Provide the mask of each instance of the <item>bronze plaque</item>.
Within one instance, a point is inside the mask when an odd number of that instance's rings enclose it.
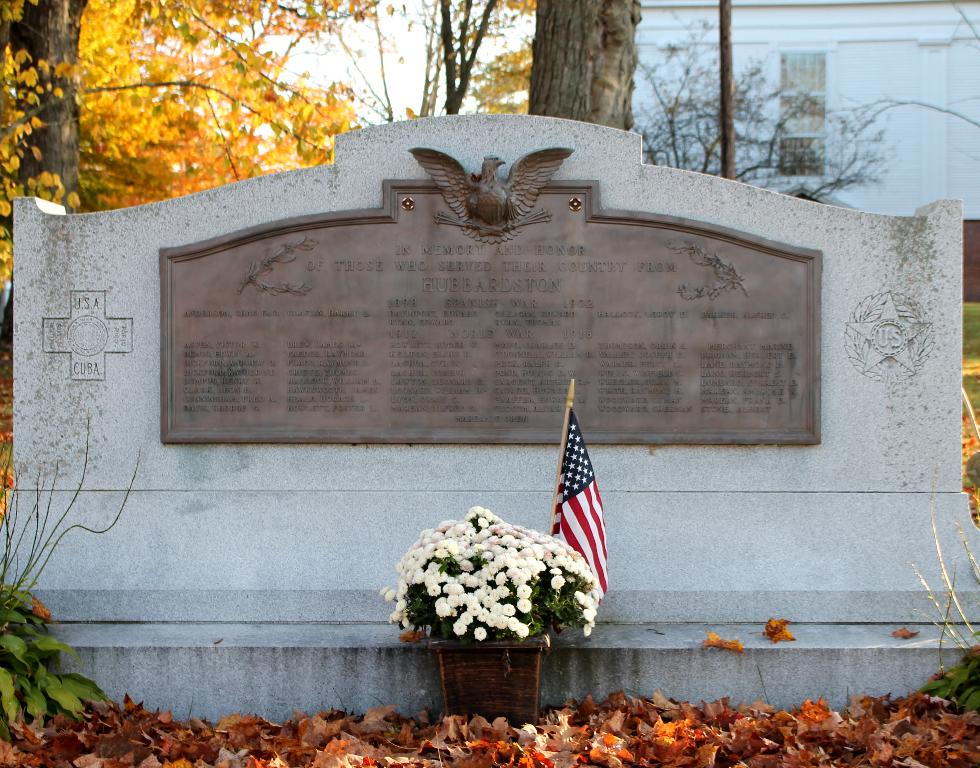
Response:
[[[601,210],[596,182],[551,183],[534,193],[528,205],[483,213],[480,221],[449,206],[445,190],[428,183],[392,181],[384,183],[384,208],[325,214],[277,222],[198,244],[161,250],[161,435],[164,442],[556,443],[569,377],[577,378],[576,411],[592,443],[812,444],[819,442],[820,254],[693,222],[642,213]]]

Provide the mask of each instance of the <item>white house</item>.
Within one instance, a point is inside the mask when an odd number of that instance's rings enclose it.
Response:
[[[872,103],[894,104],[880,113],[876,122],[884,131],[885,164],[879,184],[855,186],[835,193],[828,202],[886,214],[908,215],[920,205],[941,198],[963,199],[968,261],[971,247],[980,262],[980,2],[938,0],[733,0],[732,40],[735,71],[754,62],[761,63],[771,82],[785,90],[806,90],[814,105],[807,120],[798,121],[799,136],[786,137],[781,146],[780,171],[818,172],[828,114]],[[640,64],[663,62],[665,46],[690,40],[691,31],[706,23],[715,27],[704,42],[717,45],[718,4],[716,0],[661,0],[644,2],[638,37]],[[786,191],[807,190],[806,177],[776,178],[769,185]],[[642,77],[637,77],[636,112],[652,99]],[[805,157],[794,156],[802,147],[811,150]]]

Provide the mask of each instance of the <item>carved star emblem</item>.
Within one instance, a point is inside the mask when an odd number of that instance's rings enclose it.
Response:
[[[916,364],[911,347],[911,342],[929,329],[931,324],[901,316],[896,307],[893,296],[890,292],[885,294],[885,302],[877,318],[847,324],[848,329],[864,341],[868,352],[865,358],[864,373],[868,373],[887,361],[900,366],[910,374],[915,372]]]

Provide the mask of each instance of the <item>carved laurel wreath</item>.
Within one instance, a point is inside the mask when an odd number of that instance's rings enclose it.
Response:
[[[281,245],[271,255],[252,263],[248,272],[238,291],[240,295],[249,285],[253,285],[258,291],[274,295],[286,294],[305,295],[311,290],[311,286],[307,283],[270,282],[262,278],[271,274],[277,264],[284,264],[296,261],[295,251],[310,251],[317,245],[317,241],[305,236],[299,243]]]
[[[713,270],[716,282],[693,288],[683,284],[678,287],[678,293],[684,299],[690,301],[705,298],[712,301],[725,291],[741,290],[747,298],[748,293],[743,283],[743,279],[737,272],[733,264],[725,262],[715,254],[709,253],[692,242],[667,244],[669,248],[676,253],[688,256],[693,263]]]

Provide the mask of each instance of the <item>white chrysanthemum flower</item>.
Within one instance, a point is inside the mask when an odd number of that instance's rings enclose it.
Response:
[[[483,507],[473,507],[463,521],[445,521],[435,529],[426,529],[397,565],[399,580],[396,589],[384,588],[379,594],[388,601],[397,603],[389,619],[405,626],[425,626],[434,613],[441,618],[454,618],[450,636],[471,636],[478,641],[498,637],[527,637],[531,629],[516,617],[526,617],[535,611],[533,596],[540,583],[560,592],[564,584],[574,584],[573,594],[558,594],[565,616],[570,607],[573,624],[584,625],[588,633],[594,625],[595,609],[599,596],[598,585],[586,561],[565,543],[543,533],[508,524]],[[409,610],[408,605],[418,606],[419,599],[423,603],[420,616]],[[554,617],[546,613],[541,618],[546,626]]]

